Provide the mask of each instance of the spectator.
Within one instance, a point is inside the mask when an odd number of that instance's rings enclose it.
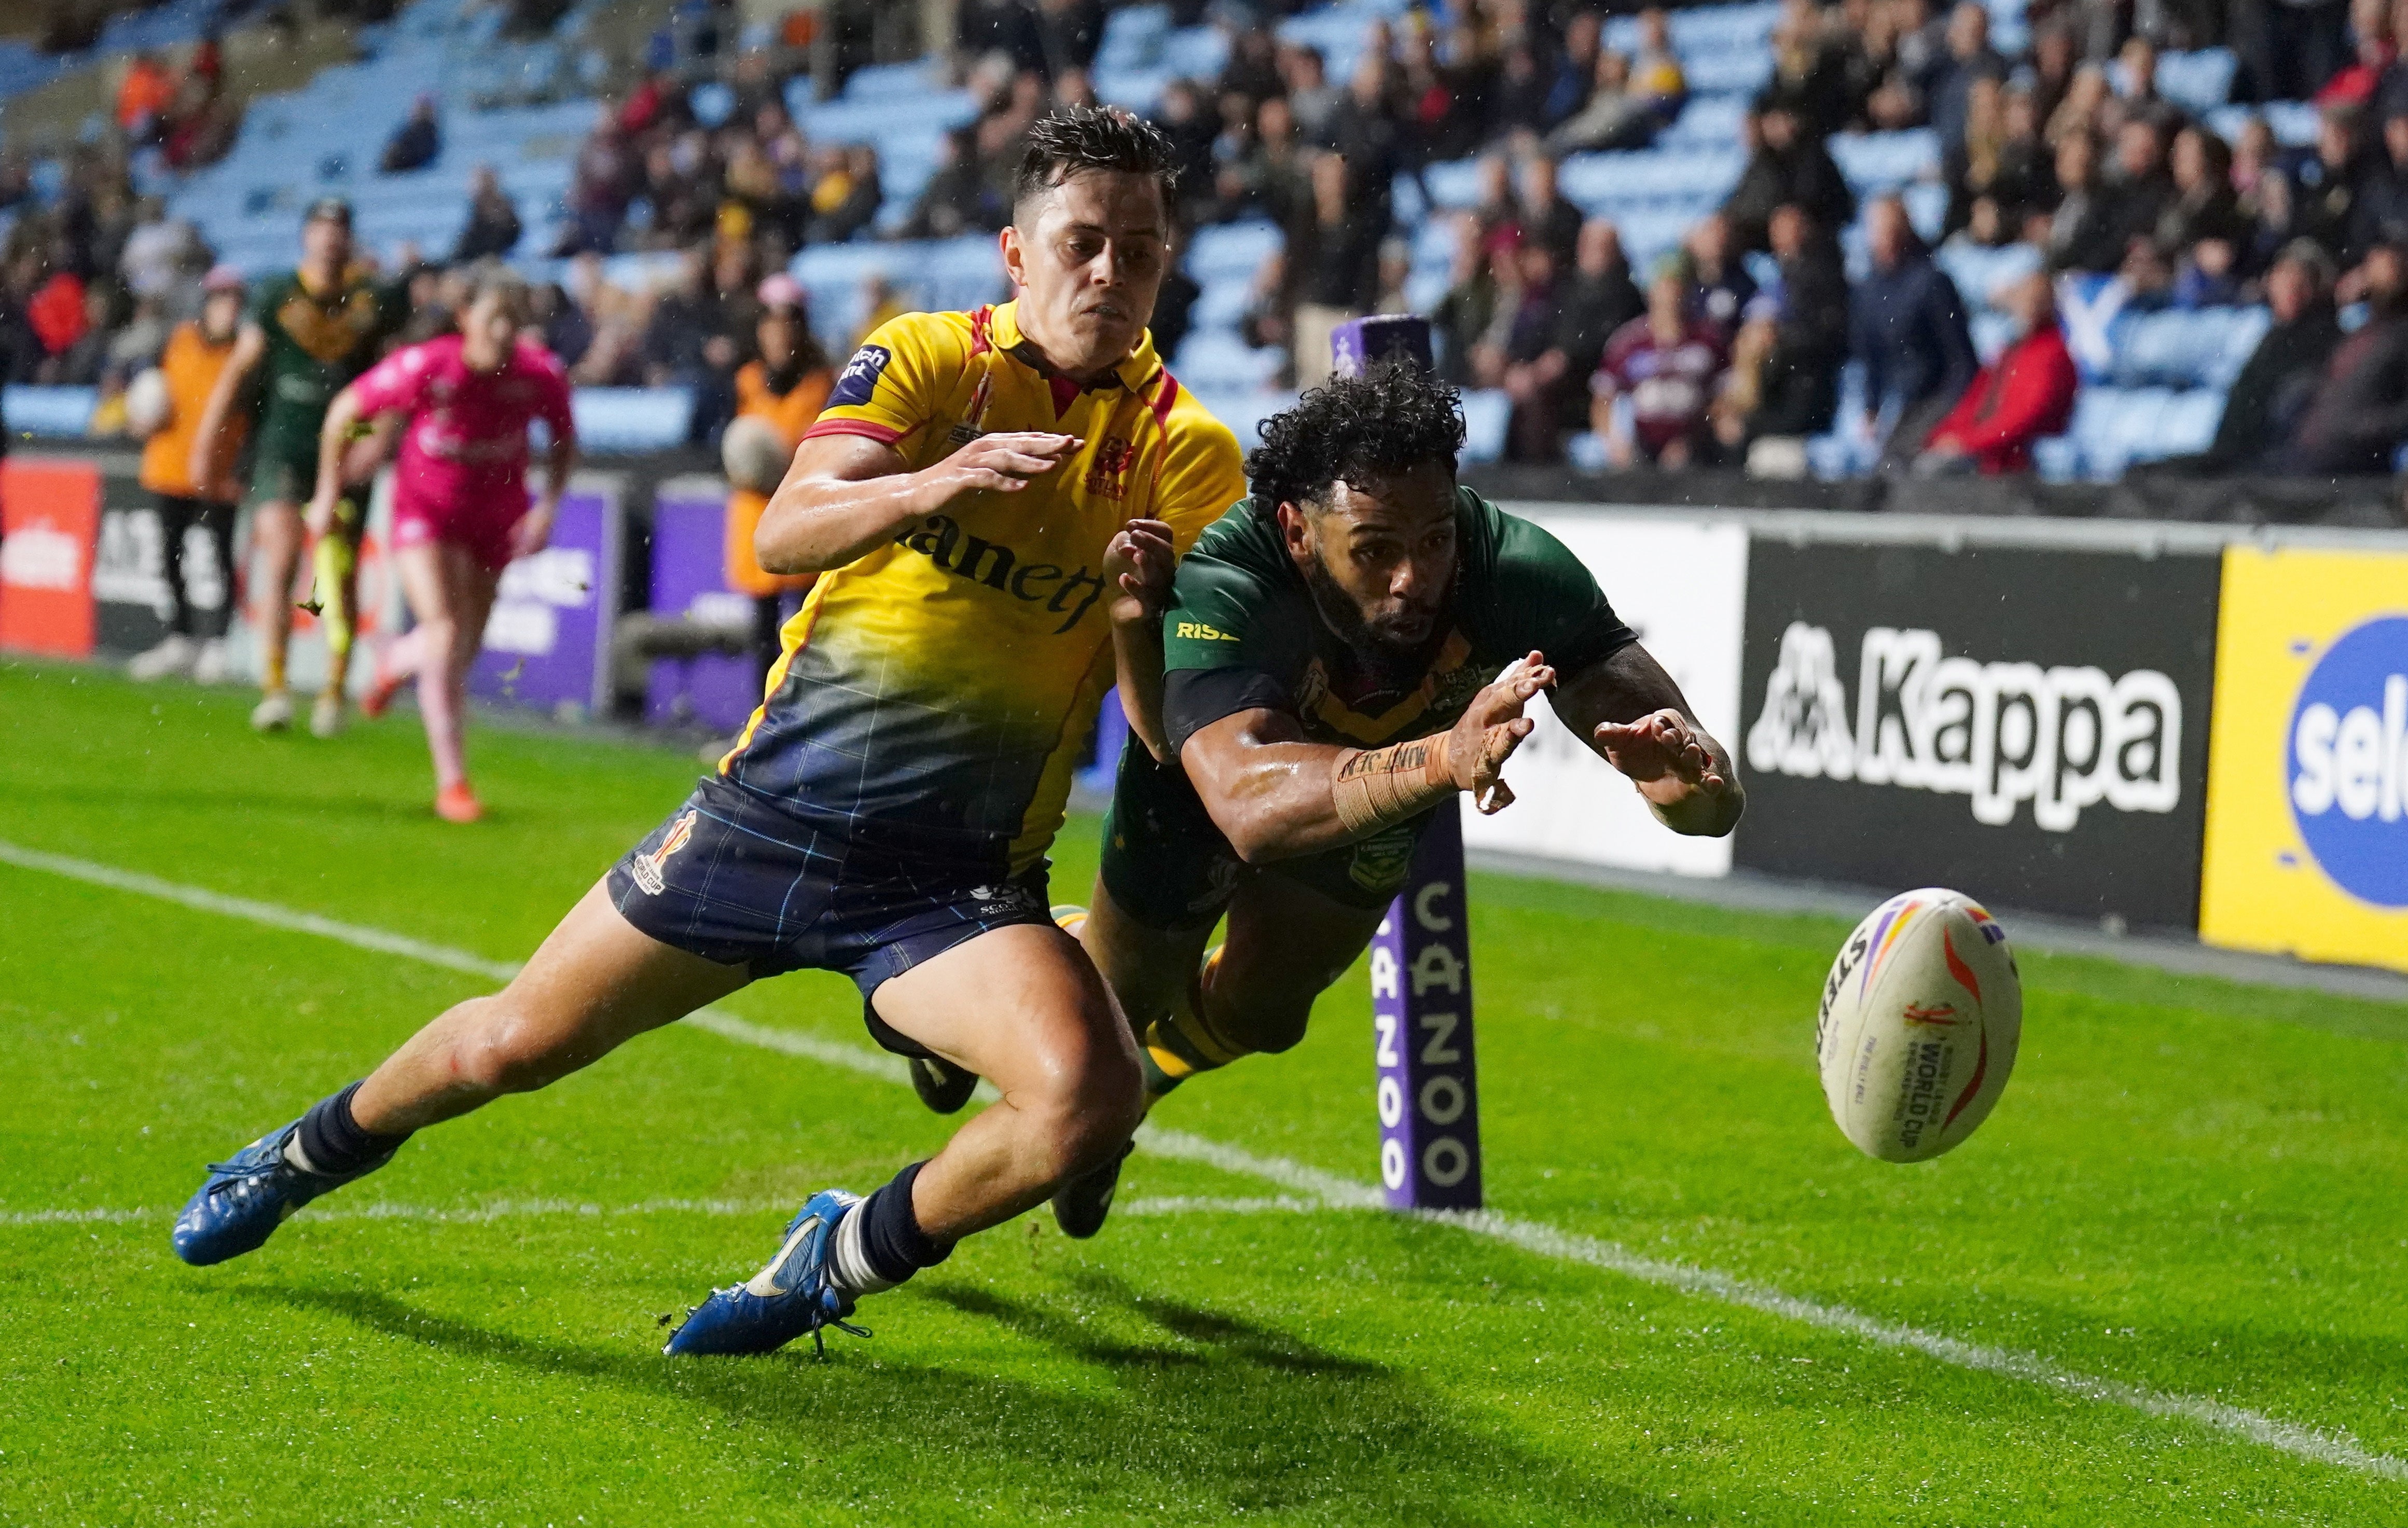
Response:
[[[2318,107],[2339,104],[2370,107],[2380,81],[2399,55],[2391,29],[2389,0],[2354,0],[2349,8],[2354,50],[2354,61],[2333,73],[2312,98]]]
[[[1642,461],[1668,471],[1703,464],[1709,453],[1708,410],[1727,360],[1723,336],[1712,324],[1688,316],[1689,275],[1676,259],[1663,263],[1649,285],[1646,314],[1627,323],[1612,336],[1592,381],[1591,429],[1604,440],[1610,463],[1626,469]],[[1627,416],[1614,404],[1627,398]]]
[[[2001,296],[2001,304],[2016,320],[2017,336],[1995,362],[1978,371],[1954,408],[1930,431],[1914,465],[1919,475],[1939,476],[1975,472],[1987,477],[2028,471],[2032,442],[2063,432],[2071,416],[2078,381],[2075,366],[2057,321],[2053,288],[2046,276],[2035,273],[2013,283]]]
[[[1284,99],[1297,130],[1306,144],[1332,147],[1328,135],[1341,94],[1326,79],[1326,61],[1319,49],[1303,45],[1287,45],[1280,51],[1280,71],[1284,89]]]
[[[1767,248],[1767,224],[1772,211],[1784,203],[1804,207],[1821,227],[1844,227],[1855,220],[1856,199],[1822,139],[1806,136],[1795,105],[1778,95],[1761,97],[1743,135],[1752,150],[1740,180],[1722,208],[1730,224],[1734,246],[1741,254]]]
[[[1560,47],[1555,50],[1541,108],[1541,121],[1552,130],[1584,109],[1598,77],[1602,34],[1602,18],[1597,10],[1584,8],[1575,12],[1566,23]]]
[[[951,238],[968,232],[999,230],[1010,220],[1004,203],[985,186],[977,165],[974,132],[967,127],[949,130],[939,141],[937,165],[897,236],[908,239]]]
[[[1523,165],[1517,218],[1524,237],[1546,247],[1558,271],[1569,271],[1574,264],[1575,250],[1584,220],[1581,210],[1560,195],[1556,161],[1544,155],[1534,155]]]
[[[2169,142],[2191,121],[2188,113],[2160,93],[2157,80],[2158,55],[2156,46],[2144,36],[2136,36],[2127,40],[2118,57],[2123,79],[2113,101],[2124,122],[2145,121],[2156,128],[2162,142]]]
[[[2006,61],[1989,46],[1989,13],[1978,0],[1959,0],[1947,22],[1947,61],[1938,69],[1928,106],[1930,124],[1939,135],[1944,151],[1963,149],[1971,93],[1977,81],[2002,83],[2008,72]]]
[[[1977,368],[1963,307],[1953,282],[1929,261],[1897,196],[1876,199],[1868,209],[1867,238],[1871,269],[1850,295],[1850,351],[1865,373],[1865,429],[1878,437],[1877,417],[1886,407],[1898,409],[1884,464],[1899,464],[1914,452],[1964,391]]]
[[[1211,196],[1214,183],[1212,150],[1218,128],[1217,118],[1206,116],[1198,88],[1190,80],[1174,79],[1165,86],[1154,122],[1170,142],[1174,154],[1174,183],[1182,201],[1190,205]]]
[[[2068,136],[2057,145],[2055,173],[2061,195],[2044,236],[2043,250],[2050,269],[2098,272],[2114,269],[2125,252],[2119,231],[2121,221],[2113,198],[2099,172],[2097,142],[2086,133]]]
[[[2242,62],[2242,78],[2235,82],[2237,98],[2264,101],[2305,98],[2333,77],[2349,61],[2348,0],[2234,0],[2231,9],[2232,44]]]
[[[2348,247],[2353,252],[2379,243],[2408,244],[2408,107],[2382,123],[2381,141],[2384,153],[2363,171],[2352,210],[2352,225]]]
[[[2286,249],[2266,273],[2265,293],[2273,321],[2233,381],[2213,442],[2205,452],[2153,464],[2152,472],[2183,477],[2281,470],[2281,454],[2294,434],[2342,336],[2331,298],[2333,269],[2329,257],[2315,243],[2301,240]]]
[[[2297,163],[2291,173],[2291,236],[2313,238],[2339,262],[2350,253],[2358,199],[2373,168],[2365,150],[2362,108],[2348,105],[2334,105],[2322,110],[2314,155]]]
[[[142,146],[156,141],[162,135],[179,90],[176,81],[157,57],[149,51],[136,51],[129,61],[115,99],[115,120],[130,143]]]
[[[1588,381],[1600,364],[1606,344],[1616,331],[1644,311],[1645,303],[1632,280],[1614,223],[1597,218],[1584,223],[1578,238],[1575,268],[1555,304],[1555,329],[1546,346],[1535,358],[1507,365],[1501,383],[1512,405],[1508,449],[1515,460],[1553,462],[1560,459],[1562,435],[1585,421]]]
[[[1692,285],[1689,300],[1691,313],[1712,324],[1727,338],[1736,332],[1747,305],[1757,293],[1757,284],[1733,250],[1729,221],[1719,213],[1701,218],[1689,231],[1683,245]]]
[[[2086,62],[2078,68],[2068,90],[2046,121],[2045,136],[2054,147],[2071,136],[2093,136],[2099,135],[2107,105],[2114,95],[2103,65]]]
[[[400,174],[418,170],[432,164],[440,153],[441,136],[437,100],[430,93],[419,95],[408,117],[388,140],[378,162],[380,174]]]
[[[1246,102],[1249,118],[1254,104],[1283,92],[1284,86],[1280,77],[1277,44],[1268,29],[1258,23],[1238,27],[1230,39],[1226,59],[1217,87],[1217,94],[1241,96]]]
[[[508,255],[519,243],[523,229],[515,207],[491,165],[480,164],[471,173],[468,219],[452,255],[452,263],[462,264]]]
[[[772,425],[791,454],[825,405],[835,381],[833,368],[811,331],[804,290],[792,277],[780,273],[761,283],[755,299],[759,311],[752,336],[757,355],[735,375],[736,417],[760,419]],[[731,492],[725,518],[725,574],[729,589],[752,598],[754,608],[752,647],[757,682],[764,682],[781,650],[779,635],[789,596],[799,596],[813,581],[810,576],[783,576],[766,573],[753,554],[754,534],[769,498],[764,492],[739,487]]]
[[[1406,141],[1387,98],[1388,70],[1384,58],[1368,50],[1349,84],[1347,93],[1332,112],[1326,140],[1348,166],[1348,198],[1364,208],[1365,215],[1384,224],[1392,220],[1392,185],[1397,175],[1406,167]]]
[[[1472,350],[1487,332],[1499,300],[1500,283],[1496,279],[1490,246],[1476,217],[1460,213],[1455,219],[1455,239],[1447,291],[1431,317],[1437,352],[1436,366],[1440,378],[1457,386],[1472,386]]]
[[[1590,151],[1621,150],[1645,147],[1655,137],[1659,122],[1658,101],[1635,88],[1629,58],[1618,51],[1605,50],[1597,56],[1592,86],[1583,106],[1551,131],[1544,140],[1545,152],[1554,155]]]
[[[1662,6],[1649,6],[1639,13],[1641,42],[1631,64],[1632,85],[1641,96],[1653,102],[1659,122],[1670,123],[1685,106],[1688,92],[1684,73],[1670,39],[1668,14]]]
[[[1818,435],[1829,429],[1837,413],[1839,378],[1848,351],[1849,296],[1842,259],[1832,236],[1816,227],[1807,210],[1791,205],[1777,209],[1770,224],[1770,244],[1780,270],[1776,312],[1766,321],[1770,327],[1754,408],[1743,417],[1742,440],[1748,444],[1762,438],[1786,439]]]
[[[616,116],[606,113],[580,150],[567,199],[570,219],[553,253],[559,257],[587,252],[609,253],[614,249],[638,179],[638,164]]]
[[[2154,238],[2161,221],[2177,199],[2177,188],[2166,166],[2165,145],[2155,123],[2144,120],[2126,121],[2117,136],[2114,174],[2109,189],[2113,214],[2110,222],[2120,257],[2134,239]]]
[[[1387,225],[1365,216],[1346,196],[1346,165],[1336,155],[1319,154],[1311,164],[1312,216],[1299,223],[1289,247],[1290,271],[1300,272],[1293,327],[1295,345],[1293,362],[1297,387],[1312,387],[1326,377],[1330,364],[1330,337],[1337,324],[1369,312],[1378,296],[1378,258]]]
[[[1105,21],[1103,0],[1037,0],[1034,25],[1046,76],[1056,82],[1069,73],[1084,74],[1091,70],[1101,43]]]
[[[232,537],[237,490],[234,482],[196,484],[190,472],[193,447],[211,388],[232,351],[243,314],[244,278],[231,266],[220,266],[207,274],[200,317],[177,327],[157,363],[171,403],[166,424],[146,440],[137,476],[141,487],[155,495],[162,528],[163,575],[169,601],[166,638],[131,663],[131,677],[143,680],[189,672],[203,683],[218,682],[225,674],[224,635],[236,602]],[[182,565],[190,532],[199,530],[209,552],[213,586],[219,593],[213,614],[204,618],[194,607]]]
[[[2377,475],[2389,473],[2395,454],[2408,436],[2408,267],[2398,247],[2379,244],[2367,251],[2361,275],[2368,312],[2366,322],[2338,342],[2290,443],[2275,459],[2280,469],[2300,476]]]
[[[868,145],[855,144],[829,150],[822,174],[811,190],[806,236],[810,243],[846,243],[870,225],[882,203],[882,180],[876,150]]]

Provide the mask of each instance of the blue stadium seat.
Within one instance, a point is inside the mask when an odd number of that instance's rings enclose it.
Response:
[[[1170,365],[1182,386],[1199,394],[1244,393],[1268,388],[1285,359],[1276,347],[1257,350],[1247,347],[1232,330],[1219,329],[1190,332]]]
[[[0,411],[11,430],[38,437],[78,438],[84,436],[98,401],[96,388],[11,385],[0,390]]]
[[[1565,196],[1594,214],[1610,216],[1627,207],[1659,203],[1692,205],[1700,215],[1727,195],[1744,169],[1744,156],[1734,148],[1716,150],[1656,150],[1577,154],[1564,160],[1558,185]],[[1469,205],[1469,185],[1461,201],[1448,200],[1434,183],[1430,192],[1445,206]]]
[[[1462,459],[1470,463],[1490,463],[1502,458],[1511,418],[1511,401],[1501,390],[1467,390],[1460,395],[1467,432]]]
[[[2206,113],[2226,104],[2237,68],[2237,57],[2227,48],[2212,48],[2189,51],[2170,51],[2159,55],[2156,74],[2157,89],[2167,99],[2195,113]],[[2110,65],[2111,76],[2119,93],[2128,90],[2128,78],[2119,60]]]
[[[1726,149],[1739,141],[1748,99],[1739,94],[1691,95],[1678,117],[1657,137],[1654,146],[1663,150],[1704,148]]]
[[[682,388],[580,388],[572,394],[572,408],[580,443],[586,450],[604,452],[641,452],[670,449],[684,444],[691,423],[694,399],[690,391]]]
[[[1197,230],[1191,240],[1186,262],[1187,272],[1201,285],[1226,278],[1251,281],[1265,261],[1283,246],[1284,236],[1278,225],[1267,220],[1250,220],[1209,226]]]
[[[1928,128],[1891,132],[1833,135],[1828,141],[1828,148],[1852,188],[1862,197],[1893,191],[1911,182],[1938,175],[1941,167],[1941,148],[1937,132]]]
[[[2265,103],[2254,107],[2237,105],[2217,107],[2204,114],[2208,126],[2230,143],[2252,114],[2265,117],[2278,142],[2286,147],[2301,148],[2313,146],[2319,129],[2319,115],[2314,105],[2300,100]]]
[[[1233,430],[1241,448],[1250,450],[1260,442],[1258,428],[1261,419],[1294,407],[1298,393],[1273,390],[1209,392],[1188,388],[1198,403]],[[1187,387],[1187,378],[1181,374],[1182,385]]]
[[[1774,64],[1770,50],[1754,48],[1733,48],[1694,54],[1683,50],[1683,70],[1691,92],[1701,93],[1752,93],[1763,89],[1770,80]]]
[[[1969,307],[1987,305],[2001,288],[2042,268],[2041,252],[2028,245],[2019,244],[1992,249],[1952,241],[1936,251],[1934,258],[1941,269],[1950,276]]]

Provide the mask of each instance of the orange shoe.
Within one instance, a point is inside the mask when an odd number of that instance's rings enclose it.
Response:
[[[458,823],[469,823],[480,820],[483,814],[481,805],[466,781],[442,787],[438,792],[435,806],[436,814],[447,821]]]
[[[394,697],[405,684],[411,682],[408,678],[390,678],[379,677],[359,701],[359,711],[364,719],[373,721],[380,718],[389,708]]]

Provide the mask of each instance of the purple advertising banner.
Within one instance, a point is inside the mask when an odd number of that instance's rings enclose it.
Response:
[[[1392,904],[1370,946],[1370,967],[1378,1081],[1375,1095],[1381,1132],[1380,1172],[1388,1205],[1394,1208],[1478,1209],[1483,1201],[1464,854],[1459,808],[1450,800],[1422,836],[1405,890]]]
[[[753,617],[752,598],[726,587],[724,551],[726,485],[713,478],[685,478],[666,482],[656,491],[652,511],[650,609],[658,617],[681,617],[749,635]],[[752,657],[708,654],[692,659],[661,658],[652,664],[647,684],[646,720],[654,726],[694,721],[722,734],[739,730],[763,698]]]
[[[543,551],[510,564],[502,578],[482,648],[467,679],[473,694],[564,714],[582,715],[607,712],[609,698],[609,645],[616,612],[624,523],[616,483],[580,476],[564,496],[550,544]]]

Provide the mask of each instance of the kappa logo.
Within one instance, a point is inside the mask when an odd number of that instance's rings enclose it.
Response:
[[[2053,666],[1947,655],[1940,633],[1873,626],[1863,636],[1853,707],[1830,629],[1795,621],[1784,631],[1758,716],[1746,735],[1747,763],[1760,772],[1969,795],[1976,821],[1994,827],[2011,823],[2027,800],[2037,826],[2053,833],[2071,832],[2084,810],[2102,803],[2119,811],[2167,813],[2180,805],[2184,699],[2170,675],[2145,668],[2113,677],[2097,666]]]
[[[691,839],[696,812],[690,809],[680,816],[670,827],[660,843],[651,853],[636,857],[630,863],[630,874],[643,891],[652,895],[660,895],[666,886],[662,870],[666,860],[684,847]]]
[[[1097,445],[1093,462],[1085,478],[1086,492],[1100,497],[1120,500],[1125,496],[1126,476],[1136,455],[1131,442],[1120,436],[1106,437]]]
[[[886,346],[864,345],[851,358],[839,375],[826,407],[859,407],[868,403],[884,370],[893,359],[893,353]]]
[[[1903,1021],[1910,1027],[1953,1027],[1966,1021],[1952,1005],[1944,1004],[1927,1006],[1910,1004],[1902,1011]]]

